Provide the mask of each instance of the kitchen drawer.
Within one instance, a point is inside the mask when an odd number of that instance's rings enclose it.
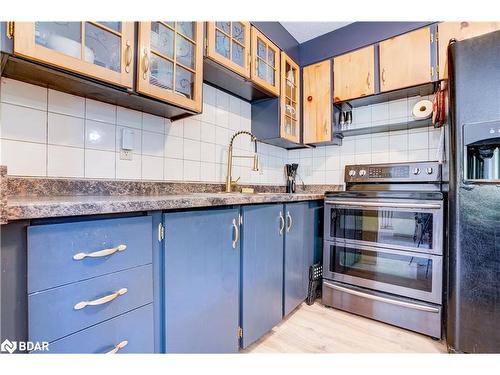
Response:
[[[138,267],[43,291],[28,295],[28,309],[29,333],[30,341],[53,341],[57,339],[152,302],[153,298],[152,271],[152,265],[147,265]],[[94,301],[101,298],[100,305],[88,305],[75,310],[75,306],[81,301]],[[108,296],[113,300],[101,300]],[[123,294],[117,295],[118,291]]]
[[[127,344],[118,351],[118,353],[154,353],[153,318],[153,307],[151,303],[147,305],[81,331],[53,342],[49,344],[49,351],[40,353],[106,353],[114,349],[118,344],[126,342]]]
[[[148,216],[73,222],[69,223],[29,226],[28,231],[28,293],[42,290],[86,279],[152,262],[152,218]],[[119,246],[126,247],[123,251],[117,251],[110,255],[95,253],[104,250],[113,249]],[[74,256],[81,253],[93,255],[75,261]]]

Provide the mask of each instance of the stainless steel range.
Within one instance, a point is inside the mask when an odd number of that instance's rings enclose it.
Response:
[[[441,338],[441,315],[443,271],[443,195],[441,191],[441,165],[436,162],[360,165],[350,165],[345,168],[346,192],[328,192],[325,197],[325,215],[323,265],[323,304],[423,333],[436,338]]]

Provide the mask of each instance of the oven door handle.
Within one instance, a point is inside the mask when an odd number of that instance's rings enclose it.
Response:
[[[325,204],[329,204],[341,206],[346,206],[369,207],[381,207],[404,208],[410,208],[421,209],[419,208],[428,209],[441,209],[441,204],[423,203],[409,203],[387,202],[378,202],[356,201],[339,201],[325,200]]]
[[[333,289],[360,297],[382,302],[400,306],[409,308],[417,310],[425,311],[434,313],[438,313],[440,309],[429,306],[412,303],[383,297],[361,292],[347,288],[325,282],[324,281],[324,285],[329,288]]]

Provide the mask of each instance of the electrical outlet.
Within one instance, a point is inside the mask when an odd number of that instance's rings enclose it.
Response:
[[[120,152],[120,160],[125,160],[132,161],[133,159],[133,154],[131,150],[123,150],[123,148]]]

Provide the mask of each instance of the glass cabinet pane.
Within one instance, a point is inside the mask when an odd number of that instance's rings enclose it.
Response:
[[[194,44],[187,39],[179,35],[178,35],[176,39],[176,54],[177,62],[187,67],[194,68]]]
[[[193,39],[194,33],[194,22],[177,22],[177,31],[183,35],[189,38],[189,39]]]
[[[105,21],[107,22],[99,21],[98,22],[98,23],[113,30],[117,32],[121,32],[121,22],[111,22]]]
[[[150,83],[156,86],[166,89],[172,90],[173,86],[173,63],[156,55],[153,52],[151,55],[151,68],[150,79]]]
[[[46,47],[66,55],[81,59],[81,22],[35,22],[35,43],[42,46]]]
[[[193,73],[177,65],[176,70],[176,89],[175,87],[176,92],[185,96],[188,98],[192,98],[193,94],[194,77]]]
[[[260,40],[258,40],[257,43],[257,55],[263,59],[265,60],[266,58],[266,45]]]
[[[275,72],[273,67],[272,66],[268,66],[268,71],[267,80],[270,84],[274,85],[275,81]]]
[[[230,44],[229,37],[218,31],[216,31],[215,49],[217,53],[218,53],[228,59],[229,59],[230,55]]]
[[[84,57],[85,61],[104,67],[111,70],[119,72],[121,69],[121,38],[114,34],[90,23],[86,21],[85,26],[85,55]]]
[[[257,69],[257,73],[258,77],[264,80],[266,80],[267,70],[267,66],[265,62],[261,59],[256,59],[258,60]]]
[[[173,58],[174,42],[174,31],[165,26],[159,22],[151,22],[151,47],[162,54],[170,58]]]
[[[233,41],[232,48],[232,61],[239,65],[240,66],[244,67],[245,63],[245,61],[244,48],[240,45],[234,42]]]
[[[226,34],[230,34],[230,22],[225,21],[223,22],[219,22],[221,21],[217,22],[216,23],[216,27],[221,30],[225,32]]]
[[[268,48],[268,56],[267,61],[269,65],[274,66],[275,62],[275,53],[272,49]]]
[[[242,23],[238,22],[233,22],[232,25],[232,37],[241,44],[244,44],[245,38],[245,27]]]

